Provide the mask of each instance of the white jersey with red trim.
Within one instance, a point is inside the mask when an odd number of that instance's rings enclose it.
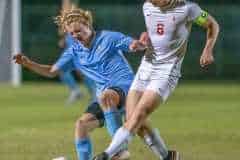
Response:
[[[186,51],[188,39],[191,29],[192,22],[201,15],[202,11],[200,7],[195,3],[191,2],[187,2],[177,6],[177,7],[163,11],[158,7],[154,6],[151,2],[145,2],[143,6],[143,11],[148,34],[152,43],[153,51],[149,64],[149,60],[146,59],[146,54],[142,61],[143,65],[151,65],[153,68],[157,69],[162,67],[166,70],[166,74],[172,74],[176,76],[180,76],[180,70],[182,61]],[[157,65],[159,64],[166,64],[165,66]]]

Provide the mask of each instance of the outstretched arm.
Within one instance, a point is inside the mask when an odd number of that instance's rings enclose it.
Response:
[[[18,54],[13,57],[14,62],[23,66],[40,75],[51,78],[55,77],[58,73],[58,70],[54,69],[55,68],[50,65],[45,65],[39,64],[31,60],[26,56],[25,56],[22,54]]]
[[[212,16],[208,15],[206,22],[201,25],[202,27],[206,28],[207,32],[207,38],[205,46],[202,54],[200,60],[200,64],[203,68],[204,67],[208,65],[213,63],[214,62],[213,51],[214,47],[216,43],[217,37],[218,39],[219,30],[219,26],[217,22]]]

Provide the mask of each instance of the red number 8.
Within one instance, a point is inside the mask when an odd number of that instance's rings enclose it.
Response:
[[[164,33],[164,24],[157,24],[157,32],[159,35],[163,35]]]

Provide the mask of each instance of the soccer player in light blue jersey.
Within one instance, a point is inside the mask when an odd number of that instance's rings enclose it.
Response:
[[[74,102],[82,97],[82,94],[78,84],[74,76],[71,71],[66,71],[68,72],[60,72],[59,76],[62,82],[69,88],[70,92],[69,98],[67,100],[66,104],[68,105],[74,103]],[[95,87],[96,89],[94,81],[84,76],[83,77],[83,81],[88,90],[90,94],[91,100],[92,101],[96,99],[95,92]],[[71,46],[74,42],[74,38],[69,34],[64,34],[63,39],[60,39],[59,44],[59,46],[65,50]],[[77,72],[77,75],[81,74]]]
[[[98,100],[90,104],[84,114],[76,121],[75,136],[75,144],[78,157],[78,160],[90,160],[92,155],[92,144],[89,136],[89,132],[98,127],[102,127],[105,123],[107,129],[110,135],[113,136],[118,128],[122,125],[122,115],[125,103],[125,98],[134,76],[134,74],[122,53],[132,51],[131,46],[132,44],[137,45],[138,41],[134,40],[130,37],[118,32],[104,31],[95,32],[93,28],[91,12],[76,8],[72,8],[70,11],[63,13],[56,18],[59,27],[63,27],[66,32],[76,39],[72,46],[67,49],[57,61],[54,65],[43,65],[32,61],[27,57],[21,54],[16,55],[14,58],[16,63],[20,64],[29,69],[43,76],[52,77],[56,76],[60,71],[63,72],[75,70],[79,71],[89,78],[95,81]],[[129,151],[123,149],[116,155],[115,159],[129,159]],[[120,147],[126,148],[125,144]],[[139,43],[139,49],[142,43]]]
[[[83,95],[77,82],[72,72],[68,71],[69,72],[61,72],[59,75],[61,82],[67,86],[70,92],[69,96],[66,102],[67,105],[73,104],[75,102],[79,99],[81,99]],[[58,31],[60,39],[58,43],[58,45],[60,48],[65,50],[66,49],[70,47],[74,42],[74,38],[69,34],[64,33],[60,27]],[[84,76],[83,77],[83,81],[88,90],[90,94],[91,100],[89,101],[92,101],[96,99],[95,92],[96,92],[95,89],[96,88],[94,83],[95,82],[90,79]],[[62,5],[61,10],[62,12],[71,8],[72,3],[71,0],[62,0]],[[76,71],[77,75],[81,75],[78,71],[77,73]]]

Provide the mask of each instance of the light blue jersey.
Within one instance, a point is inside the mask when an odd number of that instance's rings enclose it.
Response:
[[[78,41],[74,39],[71,35],[72,34],[67,33],[65,36],[65,40],[64,38],[65,43],[65,47],[66,49],[70,47],[74,44],[74,42]]]
[[[97,89],[97,96],[105,89],[109,87],[115,86],[120,87],[127,93],[133,79],[134,74],[131,68],[127,62],[124,56],[118,51],[129,52],[129,46],[133,39],[118,32],[102,31],[97,33],[91,44],[91,47],[89,48],[84,47],[80,42],[76,40],[62,55],[55,64],[55,67],[60,70],[65,71],[78,70],[86,76],[94,81],[95,81]]]
[[[74,93],[80,94],[80,89],[70,69],[69,71],[65,72],[61,72],[60,74],[60,78],[63,83],[67,85],[71,92]],[[91,95],[91,101],[95,101],[96,99],[96,89],[94,81],[90,79],[85,76],[83,77],[83,81],[86,86],[88,90]],[[72,37],[71,34],[67,33],[64,40],[65,42],[65,46],[64,51],[65,51],[75,43],[73,42],[77,42],[77,40]],[[67,101],[72,102],[70,101],[74,100],[71,96],[76,94],[70,94],[69,100]]]

